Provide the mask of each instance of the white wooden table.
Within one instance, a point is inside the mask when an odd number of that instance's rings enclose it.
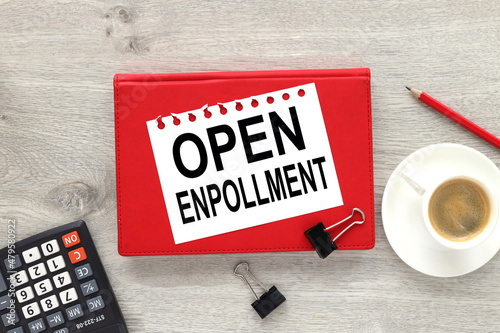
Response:
[[[474,147],[499,165],[499,151],[417,101],[405,88],[405,84],[422,89],[495,134],[500,135],[500,61],[500,2],[496,1],[275,1],[66,1],[0,0],[0,248],[6,245],[8,219],[16,219],[19,239],[80,218],[88,223],[131,332],[219,332],[224,331],[313,332],[500,331],[500,254],[474,273],[454,278],[436,278],[423,275],[403,263],[391,248],[384,233],[381,216],[381,199],[388,177],[401,160],[415,150],[433,143],[454,142]],[[324,68],[344,68],[371,67],[376,227],[376,247],[369,251],[342,251],[323,261],[312,252],[121,258],[117,252],[113,96],[112,79],[115,73],[143,73]],[[232,270],[239,261],[248,261],[254,274],[265,283],[276,285],[288,300],[270,316],[262,321],[250,306],[254,298],[242,281],[232,276]]]

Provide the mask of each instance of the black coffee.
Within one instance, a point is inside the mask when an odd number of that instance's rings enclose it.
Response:
[[[467,241],[473,239],[481,233],[488,223],[490,212],[490,205],[487,194],[479,185],[472,181],[465,179],[454,179],[444,183],[436,189],[430,200],[429,207],[429,217],[432,225],[439,235],[451,241]]]

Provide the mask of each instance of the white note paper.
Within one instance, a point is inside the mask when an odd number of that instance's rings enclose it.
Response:
[[[268,223],[343,205],[341,193],[315,84],[311,83],[287,89],[227,102],[148,121],[147,125],[159,177],[175,243],[182,243]]]

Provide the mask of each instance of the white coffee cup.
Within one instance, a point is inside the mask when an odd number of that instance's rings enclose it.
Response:
[[[467,173],[454,173],[450,174],[441,172],[424,171],[409,162],[403,170],[401,176],[416,192],[421,198],[421,212],[424,222],[426,228],[432,237],[440,244],[450,249],[457,250],[464,250],[474,247],[483,242],[489,237],[496,226],[498,219],[498,204],[497,199],[485,181],[480,178],[480,176]],[[461,241],[456,241],[448,239],[442,236],[436,231],[432,225],[429,213],[429,206],[432,196],[441,185],[453,179],[463,179],[471,181],[475,183],[482,188],[488,197],[490,208],[490,212],[488,221],[486,225],[480,233],[472,239]]]

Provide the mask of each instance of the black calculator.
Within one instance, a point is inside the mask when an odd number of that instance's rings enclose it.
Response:
[[[34,333],[43,332],[62,333],[85,332],[102,333],[128,333],[127,329],[119,306],[86,225],[84,221],[76,221],[50,230],[20,241],[15,241],[8,237],[8,246],[0,251],[0,332],[13,333]]]

